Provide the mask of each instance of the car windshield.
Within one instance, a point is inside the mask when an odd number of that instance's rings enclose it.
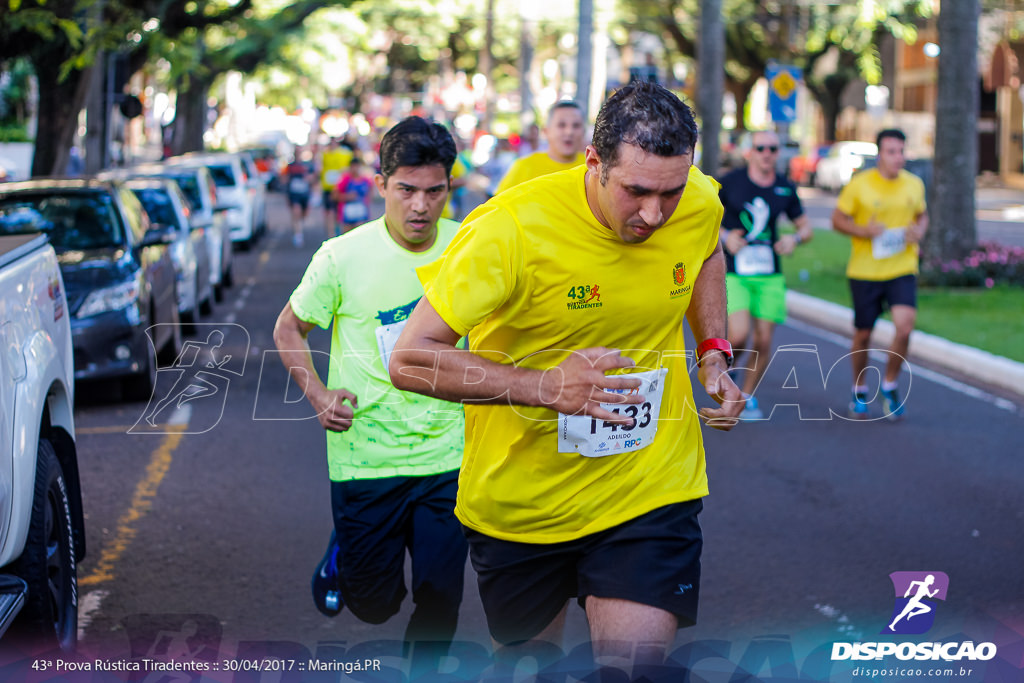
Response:
[[[175,181],[181,191],[189,203],[189,208],[195,210],[202,207],[202,199],[200,193],[200,189],[199,182],[195,174],[187,173],[183,174],[169,173],[165,176]]]
[[[236,185],[234,174],[230,165],[212,165],[208,167],[213,178],[215,185],[219,187],[228,187]]]
[[[84,250],[120,246],[124,241],[122,225],[111,199],[107,194],[93,192],[83,193],[21,192],[0,198],[0,234],[21,234],[33,232],[44,232],[48,237],[56,250]]]
[[[180,228],[178,215],[166,190],[159,188],[132,188],[133,192],[139,199],[149,216],[151,223],[175,226]]]

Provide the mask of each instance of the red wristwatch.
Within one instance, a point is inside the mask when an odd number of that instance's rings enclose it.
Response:
[[[708,351],[715,350],[720,351],[725,359],[727,367],[731,367],[734,359],[732,346],[726,339],[718,338],[709,338],[699,344],[696,353],[698,367],[702,358]]]

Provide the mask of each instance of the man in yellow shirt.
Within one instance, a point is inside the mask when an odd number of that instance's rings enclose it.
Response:
[[[881,387],[884,415],[889,420],[900,420],[904,414],[904,404],[898,392],[898,379],[916,320],[916,280],[919,258],[919,244],[928,227],[924,184],[918,177],[905,170],[905,134],[898,129],[886,129],[877,134],[877,167],[857,173],[840,193],[832,218],[833,228],[851,237],[851,254],[847,269],[854,309],[854,333],[851,352],[853,376],[853,395],[849,410],[850,418],[869,419],[868,389],[864,382],[871,334],[875,323],[885,306],[889,308],[895,330]]]
[[[351,163],[355,155],[354,151],[350,148],[341,144],[340,140],[336,138],[331,138],[326,149],[321,153],[319,168],[321,184],[322,205],[324,213],[324,219],[325,239],[330,239],[338,235],[338,203],[334,192],[345,171]]]
[[[402,389],[465,402],[466,444],[456,512],[465,529],[492,638],[506,646],[534,640],[559,640],[569,599],[575,596],[586,611],[597,661],[616,659],[622,644],[635,646],[624,654],[626,662],[660,664],[679,627],[695,624],[702,539],[697,519],[707,487],[700,420],[723,430],[733,427],[745,401],[726,371],[732,352],[726,340],[725,267],[717,231],[723,214],[716,182],[691,165],[698,132],[689,108],[672,93],[653,83],[635,82],[613,94],[599,113],[585,165],[528,181],[497,195],[471,213],[441,259],[419,271],[426,290],[398,341],[389,368],[393,383]],[[696,355],[699,383],[720,406],[696,408],[688,374]],[[684,316],[699,343],[695,355],[685,351]],[[468,332],[470,349],[456,349],[456,341]]]
[[[549,147],[543,151],[538,151],[515,161],[497,186],[496,194],[528,180],[547,174],[581,165],[585,160],[582,150],[585,129],[582,110],[576,102],[570,100],[558,101],[550,110],[544,132]]]

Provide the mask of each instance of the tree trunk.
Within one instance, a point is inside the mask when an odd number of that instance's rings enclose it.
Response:
[[[61,59],[49,57],[33,60],[39,87],[38,127],[31,173],[32,177],[64,175],[69,161],[71,144],[78,125],[78,115],[84,105],[90,73],[73,69],[63,81],[59,76]]]
[[[979,94],[977,39],[981,0],[958,0],[943,3],[938,19],[938,30],[941,52],[939,56],[933,173],[932,203],[930,209],[931,226],[925,244],[926,253],[942,260],[963,258],[977,244],[975,191],[978,163],[977,125]]]
[[[702,158],[699,166],[708,174],[717,176],[721,165],[720,140],[724,83],[725,49],[725,32],[722,14],[722,0],[701,0],[700,31],[698,58],[699,62],[698,105],[702,128],[701,137]]]
[[[200,151],[204,148],[204,135],[207,124],[207,99],[212,83],[212,78],[203,78],[193,74],[189,79],[189,83],[177,92],[176,100],[175,117],[172,126],[172,136],[170,147],[173,156],[189,152]]]

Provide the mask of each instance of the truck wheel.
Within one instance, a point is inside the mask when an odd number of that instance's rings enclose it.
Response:
[[[69,498],[62,468],[51,443],[46,438],[39,438],[34,496],[29,532],[22,556],[13,564],[14,572],[28,583],[29,590],[25,605],[12,626],[16,638],[30,639],[48,649],[55,646],[64,651],[73,651],[77,643],[77,575]]]

